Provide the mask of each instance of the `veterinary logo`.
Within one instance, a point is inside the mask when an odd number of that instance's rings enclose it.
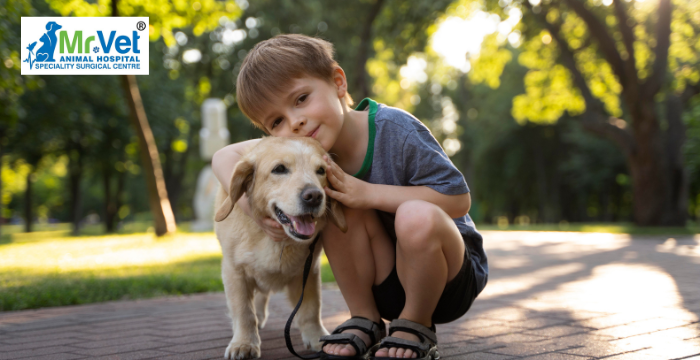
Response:
[[[149,34],[148,17],[21,17],[21,52],[22,58],[21,75],[111,75],[120,74],[149,75]]]

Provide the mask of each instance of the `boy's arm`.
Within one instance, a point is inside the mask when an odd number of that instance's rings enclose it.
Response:
[[[442,194],[426,186],[398,186],[366,183],[347,174],[336,164],[328,159],[329,163],[328,179],[335,190],[325,188],[327,194],[350,208],[369,209],[376,209],[387,212],[394,213],[402,203],[411,200],[423,200],[437,205],[452,218],[458,218],[467,214],[471,205],[470,194],[448,195]]]
[[[470,209],[471,203],[470,193],[455,195],[446,195],[438,192],[426,186],[399,186],[365,183],[368,187],[367,196],[368,204],[367,208],[372,208],[391,213],[395,213],[399,206],[403,203],[410,200],[421,200],[429,202],[438,206],[452,218],[459,218],[466,215]]]
[[[261,139],[254,139],[229,145],[215,152],[212,158],[212,170],[222,186],[223,189],[228,193],[233,170],[238,162],[248,149],[258,143]]]

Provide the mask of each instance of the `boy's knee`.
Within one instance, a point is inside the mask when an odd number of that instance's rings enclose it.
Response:
[[[395,220],[395,227],[399,245],[405,248],[411,248],[419,250],[424,250],[428,247],[433,245],[431,238],[440,221],[442,210],[437,206],[431,203],[420,200],[412,200],[402,203],[397,210]]]

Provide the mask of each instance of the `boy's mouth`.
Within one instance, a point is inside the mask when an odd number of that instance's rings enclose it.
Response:
[[[319,126],[307,134],[306,136],[309,137],[315,138],[316,135],[320,127],[320,124]]]
[[[313,215],[309,214],[297,216],[288,215],[276,206],[275,205],[274,210],[279,222],[283,225],[289,225],[290,232],[296,237],[300,239],[309,239],[314,234],[315,230],[316,222]]]

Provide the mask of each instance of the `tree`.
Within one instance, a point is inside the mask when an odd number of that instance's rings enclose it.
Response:
[[[700,9],[698,2],[660,0],[656,5],[635,1],[630,3],[619,0],[607,0],[600,4],[584,0],[539,0],[517,2],[488,0],[486,9],[503,16],[513,11],[523,12],[523,20],[518,26],[525,49],[518,61],[530,69],[525,78],[526,93],[513,99],[513,115],[518,121],[554,122],[566,111],[577,117],[585,130],[611,139],[625,156],[630,171],[633,190],[634,220],[637,225],[684,225],[687,216],[688,180],[682,153],[685,131],[681,116],[690,99],[700,91],[700,74],[697,37],[700,30],[700,18],[694,16]]]
[[[219,19],[225,16],[235,16],[239,15],[238,8],[233,1],[221,2],[213,0],[200,0],[191,4],[187,2],[173,3],[163,0],[156,0],[145,3],[138,1],[122,1],[112,0],[110,8],[112,16],[149,16],[149,31],[151,40],[155,40],[162,34],[167,42],[174,43],[171,30],[176,27],[193,26],[195,33],[200,34],[217,26]],[[135,75],[125,75],[121,77],[122,86],[130,111],[132,125],[139,139],[143,167],[147,183],[149,200],[155,223],[155,231],[158,236],[176,231],[175,219],[165,186],[158,149],[145,112]],[[104,15],[108,12],[105,2],[91,3],[82,1],[48,0],[52,7],[63,15],[90,16]]]
[[[2,163],[3,151],[8,144],[9,135],[16,124],[18,115],[17,99],[24,91],[26,86],[34,89],[37,85],[33,76],[24,77],[20,76],[20,57],[18,49],[20,49],[20,35],[18,31],[21,17],[31,14],[31,7],[29,2],[20,0],[0,0],[0,164]],[[0,230],[3,222],[2,180],[0,177]]]

